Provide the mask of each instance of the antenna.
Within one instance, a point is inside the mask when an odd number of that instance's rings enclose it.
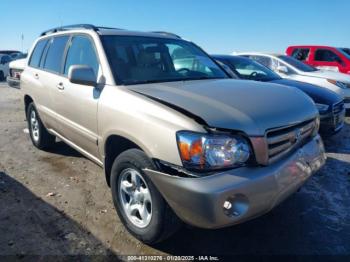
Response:
[[[23,32],[21,35],[21,48],[22,54],[24,50],[23,49],[24,36]]]

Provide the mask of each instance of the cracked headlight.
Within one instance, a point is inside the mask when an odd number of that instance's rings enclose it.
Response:
[[[315,103],[316,106],[320,114],[324,114],[328,111],[329,107],[329,105],[317,103]]]
[[[179,131],[177,134],[177,141],[181,159],[185,168],[201,170],[208,170],[228,168],[232,168],[243,164],[250,158],[250,146],[244,137],[236,135],[236,136],[217,134],[204,134],[187,131]]]

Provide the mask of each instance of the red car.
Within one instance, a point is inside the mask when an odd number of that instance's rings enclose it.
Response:
[[[343,73],[350,74],[350,55],[347,48],[340,48],[325,46],[303,45],[305,46],[291,46],[286,49],[286,54],[295,58],[307,64],[315,67],[321,69],[336,71],[342,72]]]

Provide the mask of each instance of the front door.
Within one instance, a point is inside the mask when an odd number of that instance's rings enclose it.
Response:
[[[86,65],[92,68],[97,76],[100,68],[94,45],[92,41],[88,36],[82,35],[76,35],[71,38],[68,46],[67,53],[64,65],[62,69],[62,78],[56,83],[55,104],[55,109],[58,115],[58,132],[70,141],[91,155],[98,158],[98,149],[97,110],[100,91],[96,87],[70,83],[68,78],[69,68],[73,65]]]
[[[341,64],[343,63],[342,59],[333,51],[329,49],[321,49],[321,48],[315,50],[313,62],[312,60],[311,65],[315,67],[323,70],[336,71],[340,71]]]

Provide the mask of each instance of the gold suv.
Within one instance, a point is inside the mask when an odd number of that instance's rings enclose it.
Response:
[[[56,136],[104,168],[107,183],[111,188],[113,200],[120,219],[132,234],[146,243],[154,243],[162,240],[174,233],[183,222],[203,228],[219,228],[239,223],[266,213],[295,191],[315,172],[325,163],[325,155],[322,141],[318,134],[319,123],[318,112],[313,102],[299,90],[272,84],[230,79],[223,69],[198,46],[173,34],[164,32],[137,32],[83,24],[56,28],[46,31],[38,38],[29,54],[29,59],[21,75],[21,84],[30,134],[33,144],[41,150],[54,145]]]

